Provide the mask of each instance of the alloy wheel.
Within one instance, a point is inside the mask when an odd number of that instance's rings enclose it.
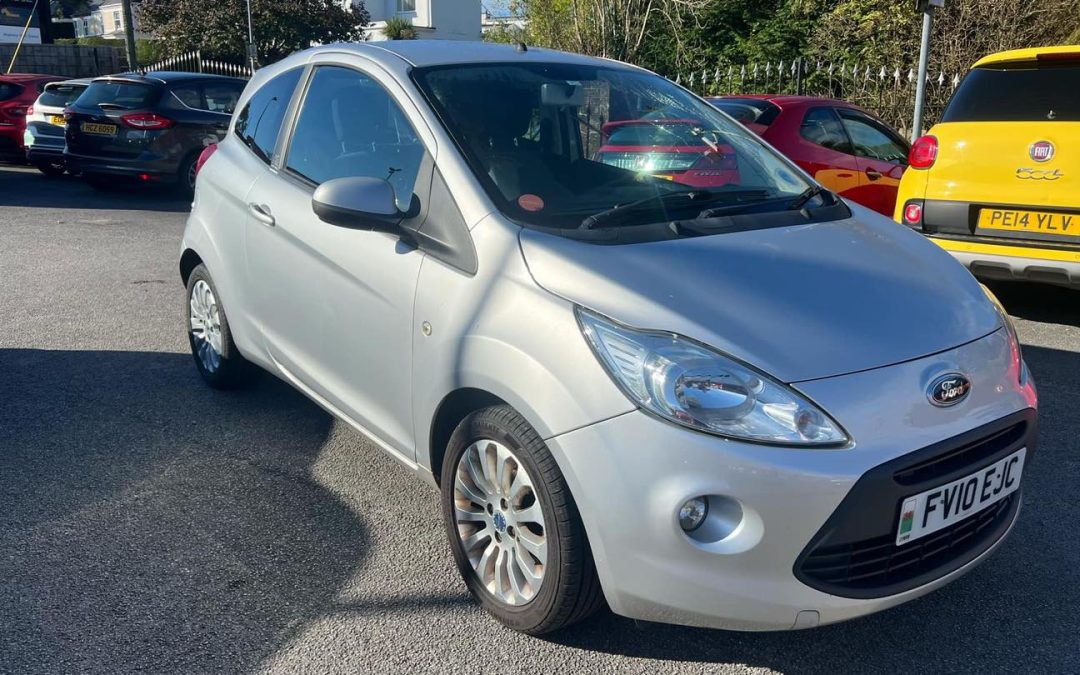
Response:
[[[207,372],[214,373],[220,367],[223,344],[219,307],[210,285],[204,279],[199,279],[192,288],[189,300],[189,326],[198,358]]]
[[[524,605],[535,597],[543,584],[547,563],[547,543],[543,512],[531,477],[522,462],[505,446],[493,440],[481,439],[469,446],[459,459],[454,481],[454,519],[464,552],[474,572],[488,591],[500,601],[513,606]]]

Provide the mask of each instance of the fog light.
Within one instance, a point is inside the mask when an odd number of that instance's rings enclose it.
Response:
[[[708,500],[704,497],[696,497],[685,502],[679,510],[679,523],[682,529],[686,532],[691,532],[700,527],[705,520],[708,513]]]

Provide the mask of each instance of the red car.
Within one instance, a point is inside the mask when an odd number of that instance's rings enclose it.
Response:
[[[862,108],[840,100],[813,97],[760,95],[714,97],[707,100],[761,136],[774,147],[791,159],[829,190],[892,218],[900,180],[907,166],[909,143],[886,124]]]
[[[694,187],[712,187],[740,183],[736,155],[730,146],[713,143],[703,132],[699,121],[688,119],[644,118],[642,119],[608,122],[602,126],[602,144],[595,157],[596,161],[621,168],[650,174]]]
[[[0,157],[20,161],[25,159],[23,138],[26,125],[27,110],[36,100],[49,82],[63,80],[68,78],[49,75],[19,74],[0,75]]]

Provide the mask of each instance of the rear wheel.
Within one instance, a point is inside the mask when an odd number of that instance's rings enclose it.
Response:
[[[190,199],[194,197],[196,183],[198,154],[192,154],[183,161],[178,169],[177,182],[178,189],[183,197]]]
[[[45,162],[35,163],[35,167],[43,174],[50,177],[59,177],[64,175],[66,171],[64,164],[60,162],[48,163]]]
[[[203,379],[209,386],[219,389],[235,389],[248,385],[258,373],[257,368],[242,356],[233,341],[227,318],[213,282],[205,266],[200,264],[192,272],[188,280],[185,313],[187,321],[189,344],[198,370]]]
[[[582,521],[563,475],[547,447],[529,423],[509,406],[496,406],[471,414],[458,427],[450,439],[441,479],[445,523],[454,558],[468,588],[484,608],[504,624],[516,630],[535,635],[552,632],[589,616],[604,602]]]

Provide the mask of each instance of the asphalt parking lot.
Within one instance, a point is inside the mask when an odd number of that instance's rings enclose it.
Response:
[[[1014,317],[1041,394],[1041,446],[1025,474],[1025,506],[1013,536],[990,561],[938,593],[875,616],[800,633],[743,634],[638,623],[608,613],[543,640],[503,629],[471,603],[455,573],[439,519],[437,497],[364,438],[270,376],[242,394],[214,392],[201,385],[188,353],[181,315],[183,300],[176,264],[187,204],[147,193],[96,193],[76,180],[49,180],[26,168],[0,167],[0,672],[488,672],[1080,672],[1080,539],[1073,530],[1080,517],[1080,293],[1045,286],[995,286]]]

